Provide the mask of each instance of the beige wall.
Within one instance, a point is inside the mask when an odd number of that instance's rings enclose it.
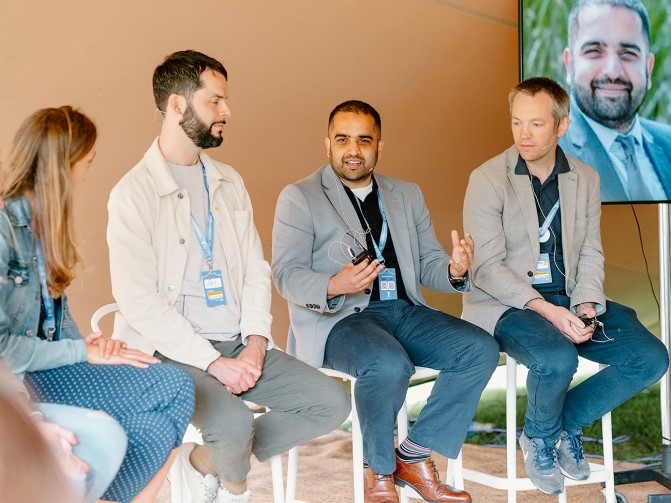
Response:
[[[94,118],[101,130],[95,169],[77,195],[86,265],[69,291],[75,316],[85,330],[91,313],[98,306],[111,300],[105,237],[107,195],[116,181],[137,162],[159,130],[151,90],[151,72],[167,53],[193,47],[223,61],[229,72],[230,103],[233,114],[226,131],[227,141],[211,155],[237,168],[244,176],[255,207],[255,217],[268,259],[274,204],[281,187],[312,172],[325,161],[323,142],[328,112],[339,102],[354,98],[370,102],[382,113],[385,151],[377,170],[416,182],[423,188],[439,238],[447,245],[450,228],[461,228],[462,201],[469,171],[510,144],[506,100],[507,90],[517,82],[517,0],[313,0],[129,1],[95,2],[79,0],[3,0],[0,4],[0,69],[0,158],[5,158],[11,137],[22,119],[40,106],[77,105]],[[655,323],[655,314],[647,285],[641,276],[642,262],[630,209],[610,207],[604,209],[604,231],[609,269],[609,284],[632,293],[631,282],[638,293],[625,298],[644,309],[648,323]],[[652,268],[657,271],[656,207],[638,207]],[[276,294],[273,306],[275,336],[283,346],[288,324],[285,302]],[[458,315],[461,309],[459,296],[429,294],[432,304]]]

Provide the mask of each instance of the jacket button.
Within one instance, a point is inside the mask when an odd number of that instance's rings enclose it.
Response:
[[[358,313],[361,311],[361,308],[359,307],[355,307],[354,310],[357,314]]]
[[[33,336],[33,334],[32,330],[28,329],[28,331],[27,329],[25,335],[29,337]]]
[[[16,285],[21,285],[23,282],[23,277],[21,276],[15,276],[14,281]]]
[[[185,239],[184,238],[180,238],[179,242],[180,244],[184,244],[185,243]]]
[[[529,277],[533,277],[534,273],[532,271],[528,271],[527,274]]]
[[[368,295],[372,294],[371,293],[371,290],[367,288],[367,289],[364,290],[364,293]]]
[[[168,287],[168,291],[172,292],[173,290],[174,292],[174,287],[173,285],[169,285]]]
[[[183,197],[183,193],[179,192],[177,196],[179,200],[180,199],[183,199],[184,195]]]

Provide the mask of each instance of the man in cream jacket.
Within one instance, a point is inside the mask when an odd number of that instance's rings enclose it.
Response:
[[[196,409],[192,422],[201,431],[205,446],[183,445],[184,470],[192,501],[249,502],[249,492],[246,481],[252,452],[261,462],[337,427],[349,413],[349,398],[341,385],[272,346],[270,305],[271,293],[270,268],[263,256],[261,242],[253,222],[251,202],[240,175],[229,166],[214,161],[202,151],[222,144],[224,127],[231,112],[227,104],[227,72],[221,63],[196,51],[180,51],[169,56],[155,70],[153,80],[155,100],[163,119],[161,132],[143,158],[113,189],[109,202],[108,238],[113,294],[120,308],[113,335],[190,373],[196,384]],[[269,407],[270,411],[255,419],[243,400]]]

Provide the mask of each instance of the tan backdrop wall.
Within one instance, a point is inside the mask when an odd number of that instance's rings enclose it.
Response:
[[[101,132],[94,171],[76,196],[86,264],[69,291],[75,317],[85,331],[94,308],[111,301],[105,236],[107,195],[118,179],[138,161],[160,129],[153,103],[150,75],[164,56],[176,50],[192,48],[222,60],[228,69],[231,112],[224,145],[210,154],[238,169],[244,176],[255,207],[255,217],[268,259],[275,201],[282,187],[326,163],[323,142],[328,112],[346,98],[371,102],[382,114],[385,151],[377,170],[416,182],[423,188],[438,235],[447,246],[450,228],[461,228],[462,200],[470,170],[510,145],[506,93],[517,81],[517,0],[307,0],[133,1],[93,2],[81,0],[3,0],[0,4],[0,158],[5,159],[12,136],[22,119],[39,107],[73,104],[93,116]],[[604,209],[603,233],[607,256],[608,294],[637,308],[649,326],[657,324],[657,313],[643,271],[643,263],[630,207],[608,207]],[[637,207],[651,268],[657,272],[656,207]],[[275,337],[283,347],[288,326],[285,303],[276,293],[273,305]],[[461,298],[431,292],[428,297],[433,305],[459,316]]]

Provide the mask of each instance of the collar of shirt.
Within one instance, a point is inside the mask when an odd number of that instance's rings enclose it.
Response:
[[[651,192],[653,199],[665,199],[665,192],[653,165],[645,150],[643,142],[644,136],[647,142],[653,141],[649,133],[643,129],[638,115],[636,115],[633,126],[627,134],[635,139],[635,156],[642,175],[647,182],[648,188]],[[586,116],[573,101],[571,106],[575,105],[606,151],[619,178],[624,186],[628,187],[628,175],[624,160],[625,155],[622,146],[615,141],[621,133],[615,130],[602,125]]]
[[[604,147],[607,152],[611,152],[611,149],[616,140],[621,133],[614,129],[605,126],[595,121],[586,115],[578,108],[588,124],[592,129],[597,137]],[[640,123],[639,116],[636,115],[633,126],[627,134],[635,139],[637,148],[643,145],[642,130]]]
[[[552,172],[542,185],[545,185],[554,180],[558,174],[569,172],[570,168],[566,157],[561,147],[557,146],[556,149],[556,158],[555,165]],[[531,176],[531,174],[526,163],[522,157],[518,155],[518,160],[515,169],[515,174],[520,175]]]

